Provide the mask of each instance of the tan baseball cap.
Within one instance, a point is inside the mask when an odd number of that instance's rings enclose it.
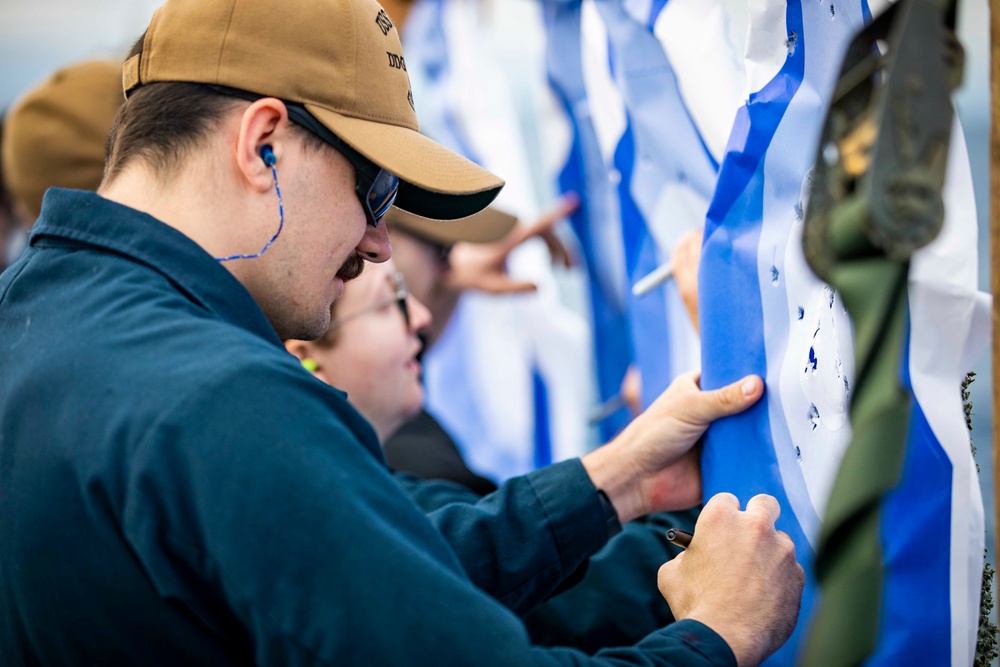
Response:
[[[406,65],[397,31],[388,15],[375,0],[168,0],[154,15],[145,36],[142,53],[124,62],[123,78],[126,95],[140,85],[170,81],[203,83],[234,88],[303,105],[319,122],[362,155],[401,179],[396,206],[413,213],[441,220],[466,217],[488,206],[504,184],[500,178],[419,133]]]
[[[44,192],[51,186],[95,190],[101,182],[105,160],[105,143],[117,110],[124,101],[121,89],[121,64],[103,59],[80,63],[60,70],[15,103],[4,120],[2,146],[3,173],[6,185],[13,198],[34,220],[39,215]]]
[[[426,218],[392,207],[386,215],[386,220],[391,231],[397,229],[439,244],[450,245],[461,241],[475,243],[489,243],[497,241],[507,234],[517,223],[517,217],[493,207],[488,207],[473,215],[461,220],[435,220]]]

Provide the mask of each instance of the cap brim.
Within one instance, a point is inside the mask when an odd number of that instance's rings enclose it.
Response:
[[[458,220],[435,220],[421,217],[393,207],[385,217],[390,229],[398,229],[440,244],[450,245],[457,242],[488,243],[497,241],[506,235],[517,223],[516,217],[491,206],[471,216]]]
[[[395,205],[401,209],[420,216],[436,220],[451,220],[467,217],[480,211],[490,204],[504,185],[504,181],[490,172],[414,130],[396,125],[346,116],[312,104],[305,104],[306,109],[318,120],[353,148],[379,166],[398,176],[401,182]]]

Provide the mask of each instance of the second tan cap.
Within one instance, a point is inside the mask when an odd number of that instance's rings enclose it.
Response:
[[[516,217],[493,207],[489,207],[469,217],[459,220],[436,220],[424,218],[393,207],[385,217],[390,229],[398,229],[439,244],[450,245],[461,241],[475,243],[489,243],[497,241],[507,234],[517,223]]]
[[[112,61],[96,60],[77,64],[60,70],[16,102],[7,115],[3,124],[2,157],[5,183],[12,196],[34,220],[39,215],[44,193],[49,186],[96,190],[101,181],[105,159],[105,143],[117,110],[124,100],[121,88],[121,65]]]

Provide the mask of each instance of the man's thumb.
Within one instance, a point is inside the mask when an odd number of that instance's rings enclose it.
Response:
[[[703,423],[709,423],[717,419],[739,413],[756,403],[763,394],[764,384],[762,379],[756,375],[749,375],[727,386],[714,390],[700,392],[697,396],[695,412],[698,420]]]

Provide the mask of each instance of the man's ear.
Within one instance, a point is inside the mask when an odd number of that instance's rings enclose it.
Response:
[[[287,143],[291,138],[290,125],[286,106],[282,101],[275,98],[263,98],[252,103],[244,110],[241,120],[236,150],[236,164],[242,176],[252,189],[258,192],[268,192],[273,186],[273,179],[270,161],[276,169],[280,169],[282,156],[286,154]],[[266,157],[262,149],[267,145],[273,158]]]

